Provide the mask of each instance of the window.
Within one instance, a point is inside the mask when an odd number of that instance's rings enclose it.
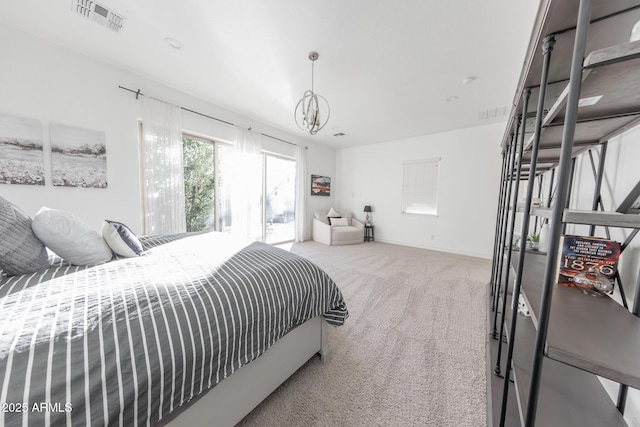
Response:
[[[215,144],[190,138],[185,136],[183,140],[183,161],[185,196],[185,210],[187,231],[214,230],[214,194],[215,179],[214,162]]]
[[[183,160],[185,195],[185,208],[187,231],[229,231],[231,226],[229,195],[225,181],[225,175],[224,160],[231,151],[231,147],[225,144],[185,134],[183,138]]]
[[[433,158],[420,160],[403,162],[403,182],[402,205],[402,212],[410,214],[437,215],[438,178],[440,158]]]

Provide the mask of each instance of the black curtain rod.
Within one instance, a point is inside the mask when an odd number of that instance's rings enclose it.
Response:
[[[211,116],[202,113],[180,106],[182,110],[196,114],[204,117],[224,123],[233,126],[238,126],[233,123]],[[299,146],[299,145],[264,133],[260,133],[260,135],[276,140],[295,146]],[[139,90],[134,90],[118,85],[119,88],[136,94],[136,100],[141,96],[146,96]],[[308,147],[306,146],[303,148],[308,149]],[[251,128],[248,129],[251,130]]]

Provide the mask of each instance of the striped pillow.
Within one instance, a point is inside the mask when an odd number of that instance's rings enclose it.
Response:
[[[32,222],[27,215],[11,202],[0,196],[0,269],[10,276],[32,273],[49,267],[48,254],[45,246],[34,233],[31,226]]]
[[[124,257],[132,257],[141,255],[143,251],[143,247],[140,241],[134,233],[124,224],[115,221],[105,220],[102,229],[102,236],[113,252]]]

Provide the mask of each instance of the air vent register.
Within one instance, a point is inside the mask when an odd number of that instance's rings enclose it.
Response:
[[[120,32],[126,19],[121,15],[109,9],[102,5],[91,0],[72,0],[72,10],[84,17],[89,19],[115,32]]]

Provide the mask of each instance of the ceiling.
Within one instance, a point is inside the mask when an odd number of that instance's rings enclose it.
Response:
[[[431,0],[226,0],[99,0],[100,4],[125,17],[125,24],[118,34],[72,11],[77,0],[16,0],[0,2],[0,22],[146,77],[288,132],[339,148],[395,140],[507,120],[539,2],[532,0]],[[312,49],[320,53],[315,65],[314,91],[327,99],[332,109],[328,125],[314,136],[307,135],[296,126],[293,116],[294,106],[311,84],[311,62],[307,56]],[[184,46],[178,51],[164,41],[168,37],[178,39]],[[469,76],[474,79],[470,84],[462,83]]]

